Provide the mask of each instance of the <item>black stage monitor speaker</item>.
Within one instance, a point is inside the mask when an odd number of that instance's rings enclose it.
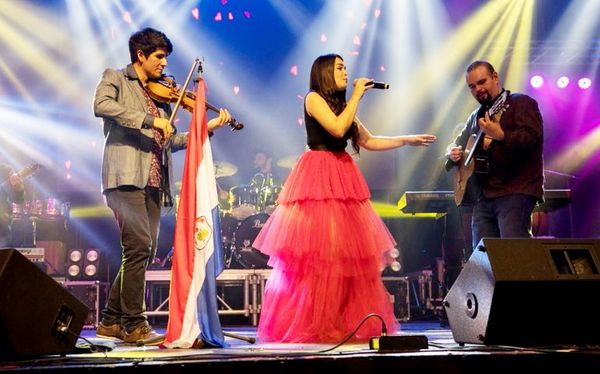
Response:
[[[0,357],[19,357],[71,353],[74,349],[76,341],[88,312],[88,308],[15,249],[0,249]]]
[[[457,343],[470,343],[490,345],[533,346],[568,345],[600,345],[600,319],[594,300],[600,293],[600,239],[498,239],[484,238],[480,242],[444,299],[444,305],[454,339]]]

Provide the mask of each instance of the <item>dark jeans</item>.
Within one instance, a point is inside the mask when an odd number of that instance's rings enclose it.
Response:
[[[472,224],[472,240],[473,248],[475,249],[480,240],[485,237],[516,238],[526,238],[531,237],[531,216],[538,198],[533,196],[522,194],[513,194],[496,198],[489,198],[481,197],[475,205],[473,209]]]
[[[160,218],[160,193],[158,189],[148,188],[144,189],[130,188],[117,188],[106,193],[107,204],[113,211],[120,230],[122,252],[121,267],[112,285],[105,310],[103,312],[103,325],[121,324],[129,332],[148,319],[145,315],[145,271],[148,264],[150,264],[156,252]]]

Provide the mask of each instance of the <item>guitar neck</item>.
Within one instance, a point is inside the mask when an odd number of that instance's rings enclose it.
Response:
[[[483,130],[480,128],[477,133],[477,134],[468,154],[466,160],[465,158],[464,166],[467,167],[471,163],[473,158],[475,154],[475,150],[477,146],[484,134]]]
[[[22,179],[26,178],[33,174],[41,168],[40,164],[35,163],[24,168],[17,172],[16,174]],[[10,174],[4,181],[0,183],[0,187],[3,187],[8,184],[8,183],[10,179]]]

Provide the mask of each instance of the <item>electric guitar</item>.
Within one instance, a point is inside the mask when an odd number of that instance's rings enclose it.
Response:
[[[24,179],[32,175],[36,172],[42,167],[39,163],[34,163],[22,169],[16,173],[21,179]],[[5,185],[9,183],[9,180],[10,176],[8,176],[7,179],[0,183],[0,188],[4,187]]]
[[[485,134],[480,127],[477,133],[471,134],[469,137],[463,153],[463,157],[454,170],[454,199],[457,206],[462,203],[467,187],[469,179],[473,173],[487,174],[489,170],[489,165],[486,154],[476,154],[475,151],[481,140],[485,138]],[[499,122],[502,115],[508,107],[507,99],[510,91],[504,90],[498,97],[487,111],[487,113],[494,121]],[[493,140],[489,138],[490,144],[485,147],[489,148]],[[473,120],[477,121],[477,117]]]

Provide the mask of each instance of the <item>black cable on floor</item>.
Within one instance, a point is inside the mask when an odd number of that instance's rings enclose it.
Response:
[[[323,353],[331,351],[344,344],[352,338],[358,330],[369,318],[374,317],[378,318],[381,321],[382,327],[381,329],[382,331],[381,335],[383,336],[387,335],[387,327],[382,317],[375,313],[371,313],[365,316],[354,330],[338,344],[330,348],[323,350],[315,352],[318,353]]]

